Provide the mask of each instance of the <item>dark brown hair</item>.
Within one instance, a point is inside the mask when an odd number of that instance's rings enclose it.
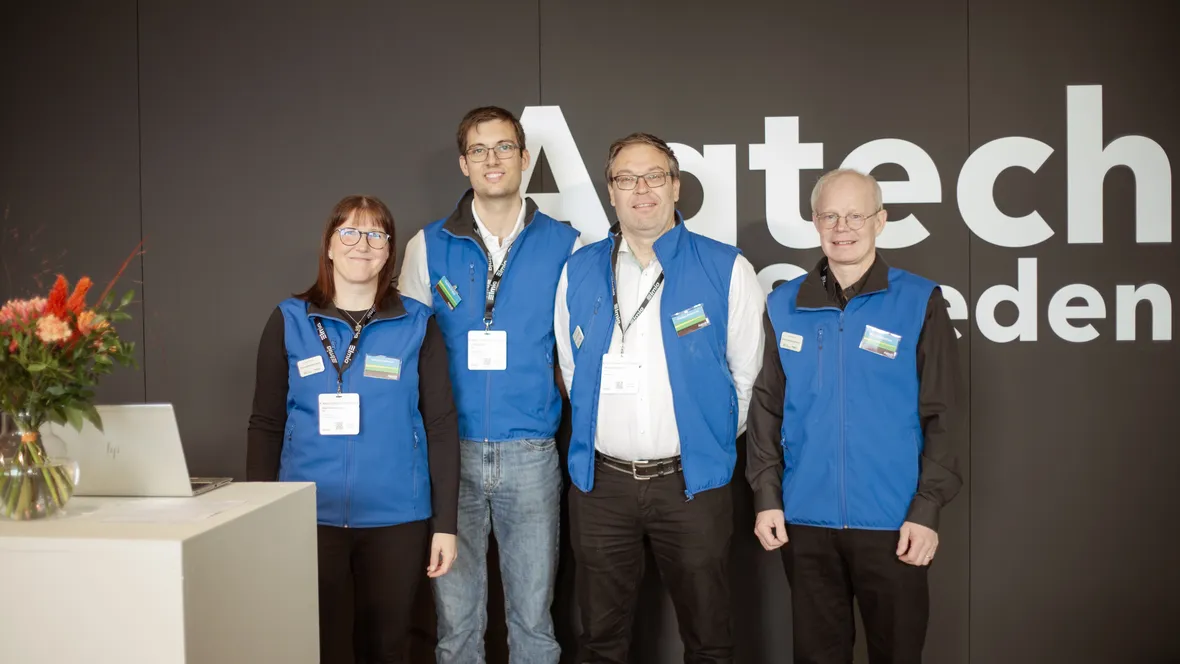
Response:
[[[485,122],[501,120],[511,124],[515,133],[519,149],[523,151],[526,147],[526,139],[524,129],[520,122],[510,111],[496,106],[486,106],[473,109],[465,115],[459,125],[456,136],[460,156],[465,156],[467,149],[467,136],[471,129]]]
[[[356,214],[364,216],[390,235],[388,243],[389,255],[379,274],[377,291],[374,303],[377,309],[384,308],[397,293],[394,283],[396,260],[395,226],[393,217],[386,205],[375,196],[352,195],[344,198],[336,205],[328,219],[322,235],[316,282],[305,291],[294,296],[322,307],[331,306],[335,295],[334,276],[332,262],[328,255],[332,237],[336,230]]]
[[[614,141],[609,148],[605,169],[605,175],[608,185],[611,183],[612,177],[611,169],[614,161],[622,150],[628,146],[640,144],[650,146],[657,149],[667,157],[672,178],[679,178],[680,173],[678,161],[674,153],[665,141],[649,133],[637,132]]]

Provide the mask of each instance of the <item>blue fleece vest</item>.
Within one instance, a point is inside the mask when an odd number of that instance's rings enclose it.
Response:
[[[767,306],[786,380],[781,441],[784,450],[783,499],[787,523],[826,527],[893,530],[901,527],[916,490],[923,436],[918,414],[918,384],[916,349],[929,299],[936,283],[905,271],[890,267],[887,290],[862,293],[850,299],[843,312],[837,307],[804,308],[797,305],[797,295],[806,275],[779,286],[769,296]],[[860,348],[868,326],[901,336],[894,359]],[[797,351],[784,347],[792,344],[783,335],[799,335],[803,342]]]
[[[341,363],[354,329],[342,319],[309,313],[307,302],[292,298],[279,304],[285,323],[285,343],[289,366],[286,426],[278,480],[316,483],[318,523],[331,526],[364,527],[388,526],[426,519],[432,516],[431,490],[425,429],[419,409],[419,354],[431,311],[424,305],[403,296],[404,314],[390,318],[375,318],[363,329],[354,358],[343,377],[342,392],[359,394],[361,423],[359,436],[324,436],[319,434],[318,395],[337,391],[337,374],[318,336],[312,316],[318,316]],[[400,360],[400,374],[393,380],[388,372],[366,371],[366,363],[375,356]],[[301,377],[297,362],[316,356],[323,357],[324,371]]]
[[[737,396],[726,358],[729,291],[734,262],[739,252],[736,248],[688,231],[677,213],[677,225],[652,245],[665,275],[659,311],[665,353],[681,447],[681,456],[687,496],[727,484],[732,478],[736,458]],[[567,465],[574,485],[584,492],[593,490],[595,441],[603,358],[618,327],[614,319],[611,289],[611,255],[618,237],[614,231],[605,239],[581,249],[571,257],[567,268],[569,323],[575,368],[571,391],[572,431]],[[711,324],[679,337],[671,317],[700,303]],[[658,313],[650,310],[644,316]]]
[[[468,235],[454,233],[448,226],[457,215],[429,224],[424,231],[429,276],[433,292],[433,309],[446,341],[453,391],[459,418],[459,432],[463,439],[501,442],[524,439],[554,438],[561,416],[561,395],[557,389],[554,368],[555,342],[553,320],[557,284],[579,231],[535,210],[512,243],[496,297],[492,330],[507,331],[507,369],[502,371],[473,371],[468,369],[468,331],[484,331],[485,295],[488,278],[488,259],[481,244]],[[462,299],[453,310],[435,286],[445,275]],[[458,205],[470,206],[471,198],[468,194]]]

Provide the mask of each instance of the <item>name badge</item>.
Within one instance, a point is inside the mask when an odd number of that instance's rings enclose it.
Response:
[[[506,331],[498,330],[478,330],[468,332],[468,369],[479,371],[501,371],[506,369],[507,339]]]
[[[390,380],[400,380],[400,374],[401,362],[399,358],[394,358],[378,355],[366,355],[365,359],[363,376],[367,377]]]
[[[896,358],[900,339],[900,336],[872,326],[866,325],[865,333],[858,348],[892,359]]]
[[[710,324],[701,304],[696,305],[673,315],[672,320],[675,330],[678,336],[684,336],[690,333],[707,326]]]
[[[359,394],[353,393],[329,393],[319,395],[319,434],[324,435],[358,435],[360,427]]]
[[[297,362],[297,366],[300,377],[305,377],[309,375],[317,374],[325,371],[325,365],[322,356],[317,355]]]
[[[780,346],[781,348],[795,352],[800,352],[803,344],[803,337],[800,335],[787,332],[783,332],[780,338]]]
[[[462,300],[458,291],[444,274],[435,285],[435,289],[440,295],[451,311],[454,310]]]
[[[603,355],[601,389],[600,394],[609,395],[638,394],[638,387],[640,366],[638,362],[619,355]]]

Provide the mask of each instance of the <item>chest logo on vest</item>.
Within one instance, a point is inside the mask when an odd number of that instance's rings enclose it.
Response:
[[[297,362],[297,366],[300,377],[306,377],[310,375],[317,374],[325,371],[325,365],[322,356],[317,355]]]
[[[896,358],[900,340],[900,336],[866,324],[865,332],[858,348],[892,359]]]
[[[448,306],[450,310],[454,310],[462,300],[458,291],[444,274],[435,285],[434,287],[444,301]]]
[[[709,320],[704,311],[702,304],[698,304],[688,309],[674,314],[673,313],[672,320],[677,336],[684,336],[701,328],[706,327],[710,324]]]
[[[389,380],[400,380],[400,376],[401,362],[399,358],[394,358],[378,355],[365,355],[364,374],[365,377]]]
[[[795,352],[800,352],[803,344],[803,337],[800,335],[787,332],[782,332],[780,339],[780,346],[781,348]]]
[[[579,324],[579,326],[576,326],[572,335],[572,340],[576,348],[580,349],[581,344],[584,340],[584,335],[581,329]]]

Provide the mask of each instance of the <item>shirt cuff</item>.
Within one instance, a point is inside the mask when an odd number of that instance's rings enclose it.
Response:
[[[924,526],[936,531],[938,530],[940,513],[940,506],[936,503],[920,495],[915,495],[908,512],[906,520],[913,523]]]
[[[783,510],[782,490],[778,487],[771,486],[758,489],[754,495],[754,509],[756,514],[766,510]]]

